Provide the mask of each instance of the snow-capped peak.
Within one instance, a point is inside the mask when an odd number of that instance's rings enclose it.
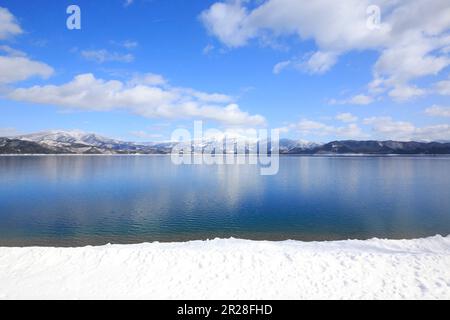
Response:
[[[39,143],[44,143],[48,145],[69,144],[75,144],[75,143],[95,146],[116,143],[118,143],[118,141],[100,136],[96,134],[92,133],[88,133],[78,130],[67,131],[55,130],[29,134],[16,137],[18,139],[31,141]]]

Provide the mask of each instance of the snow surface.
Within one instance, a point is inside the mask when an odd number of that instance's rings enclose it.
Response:
[[[436,237],[414,240],[381,240],[326,242],[264,242],[230,239],[226,240],[196,241],[184,243],[159,243],[132,245],[110,245],[99,247],[71,248],[0,248],[0,299],[96,299],[100,298],[115,299],[345,299],[450,299],[450,237]]]

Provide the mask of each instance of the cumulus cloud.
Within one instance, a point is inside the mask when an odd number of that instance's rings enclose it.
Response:
[[[56,106],[68,109],[95,111],[127,110],[135,114],[151,118],[187,118],[212,120],[225,125],[236,126],[241,125],[256,126],[265,125],[265,119],[260,115],[252,115],[240,109],[238,105],[228,102],[232,99],[226,95],[206,93],[187,88],[181,88],[173,87],[166,83],[160,86],[162,77],[158,78],[154,75],[146,78],[140,83],[137,78],[127,83],[115,80],[108,80],[98,79],[92,74],[80,74],[68,83],[60,85],[35,86],[30,88],[19,88],[14,90],[9,94],[9,98],[20,101]]]
[[[358,121],[358,117],[357,117],[350,113],[341,113],[336,116],[337,121],[338,120],[344,122],[354,122]]]
[[[27,57],[26,53],[6,45],[0,45],[0,52],[4,52],[4,55],[0,55],[0,85],[10,84],[28,79],[36,76],[44,78],[47,78],[52,75],[54,71],[51,67],[44,63],[33,60]],[[0,7],[0,40],[8,39],[19,34],[23,33],[23,31],[17,22],[15,17],[10,13],[8,9]]]
[[[450,107],[446,107],[437,105],[433,105],[425,110],[425,113],[430,116],[441,117],[450,117]]]
[[[373,102],[375,100],[371,97],[363,94],[360,94],[352,97],[348,100],[348,104],[363,105],[367,105]]]
[[[372,127],[373,134],[375,137],[388,139],[408,141],[415,140],[431,141],[440,140],[445,140],[450,139],[450,124],[440,124],[421,127],[416,127],[413,123],[402,121],[396,121],[389,117],[372,117],[364,119],[364,124],[369,125]]]
[[[426,90],[423,89],[416,86],[402,85],[397,85],[389,92],[389,96],[398,101],[405,101],[410,99],[413,98],[422,96],[426,94]]]
[[[38,76],[38,77],[47,78],[52,75],[54,71],[51,67],[44,63],[32,60],[26,57],[16,56],[0,56],[0,84],[9,84],[25,80],[31,77]]]
[[[200,17],[210,33],[216,36],[229,47],[237,47],[245,45],[249,39],[255,36],[255,29],[248,20],[249,11],[245,7],[241,5],[241,0],[224,3],[219,2],[212,5],[208,10],[203,12]]]
[[[0,7],[0,40],[4,40],[20,34],[24,32],[23,31],[18,23],[16,19],[7,8]]]
[[[282,128],[280,128],[282,132],[294,131],[303,135],[313,136],[320,137],[331,136],[337,139],[362,139],[367,137],[367,135],[356,123],[351,123],[345,126],[334,126],[330,125],[320,122],[308,119],[303,119],[297,123],[290,124]]]
[[[81,52],[81,54],[85,59],[99,63],[112,62],[118,62],[129,63],[133,61],[134,61],[134,56],[131,54],[122,54],[115,52],[111,52],[105,49],[100,49],[102,50],[85,50]]]
[[[333,65],[337,62],[337,55],[332,52],[324,52],[318,51],[313,54],[305,63],[300,66],[304,67],[307,72],[315,74],[322,74],[330,70]]]
[[[446,54],[440,55],[432,53],[441,47],[440,43],[450,42],[450,39],[445,38],[441,39],[435,36],[427,38],[421,32],[408,36],[384,50],[374,67],[375,80],[378,82],[372,88],[377,88],[382,91],[388,91],[389,96],[397,100],[402,101],[424,95],[428,92],[423,89],[411,84],[411,81],[427,76],[434,76],[447,67],[450,63],[450,57]],[[450,18],[447,18],[448,22],[450,28]],[[446,11],[450,14],[450,11]]]
[[[263,35],[266,30],[275,36],[288,34],[297,35],[303,40],[314,39],[322,49],[343,51],[349,47],[368,46],[368,43],[361,45],[362,40],[370,42],[372,46],[380,43],[387,28],[383,24],[376,34],[367,28],[367,21],[366,12],[369,2],[357,0],[339,1],[279,0],[270,0],[258,3],[253,1],[234,0],[225,2],[217,2],[201,14],[201,19],[210,32],[221,40],[226,46],[237,47],[245,45],[252,39]]]
[[[424,90],[415,86],[411,83],[420,78],[437,74],[450,65],[449,53],[446,49],[450,44],[450,38],[447,33],[450,26],[450,6],[447,0],[418,0],[414,1],[404,0],[391,1],[379,0],[348,0],[344,1],[326,0],[311,1],[307,0],[268,0],[264,2],[236,0],[215,3],[201,14],[201,19],[209,32],[229,47],[238,47],[247,45],[252,39],[275,38],[286,36],[297,36],[302,40],[314,40],[319,50],[307,61],[303,70],[314,73],[323,73],[329,70],[337,61],[340,55],[353,50],[375,50],[379,52],[379,57],[373,69],[374,81],[369,85],[372,93],[380,94],[385,93],[397,100],[404,100],[425,94]],[[382,14],[381,23],[374,28],[368,26],[367,8],[371,5],[379,6]],[[274,67],[274,72],[278,73],[289,64],[285,62]]]
[[[349,113],[343,113],[336,116],[336,120],[349,123],[343,126],[333,125],[309,119],[303,119],[296,123],[291,123],[279,129],[284,133],[291,132],[295,132],[307,137],[314,137],[318,140],[325,137],[331,137],[334,139],[342,140],[346,139],[365,140],[369,139],[378,140],[418,141],[431,141],[450,140],[450,124],[438,124],[419,127],[407,121],[398,121],[389,116],[364,118],[362,122],[357,124],[358,118]],[[450,109],[444,108],[431,110],[431,113],[439,112],[439,116],[450,116]]]
[[[440,81],[435,84],[435,90],[438,94],[443,95],[450,95],[450,80],[442,80],[444,81]]]
[[[164,85],[168,82],[167,81],[163,76],[156,74],[151,73],[148,73],[144,74],[135,74],[131,80],[129,82],[130,85],[138,85],[140,84],[152,86],[157,86]]]
[[[359,94],[354,96],[347,99],[339,100],[333,99],[328,102],[333,105],[333,104],[346,105],[344,104],[353,105],[366,105],[370,104],[374,102],[374,98],[370,96],[362,94]]]

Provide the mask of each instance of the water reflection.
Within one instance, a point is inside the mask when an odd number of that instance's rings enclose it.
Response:
[[[173,165],[167,156],[134,157],[130,156],[111,157],[87,156],[44,157],[0,157],[0,245],[78,245],[111,243],[130,243],[150,241],[172,241],[232,236],[241,238],[281,240],[285,239],[324,240],[379,237],[398,238],[410,238],[450,233],[450,158],[412,157],[281,157],[279,175],[262,177],[256,165]]]

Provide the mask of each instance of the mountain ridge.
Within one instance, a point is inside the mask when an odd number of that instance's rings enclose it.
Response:
[[[15,136],[0,138],[0,154],[169,154],[177,143],[173,142],[150,142],[142,143],[122,141],[101,136],[94,133],[87,133],[79,131],[59,131],[55,130]],[[333,141],[323,144],[301,140],[281,139],[279,144],[280,148],[280,154],[294,155],[347,154],[371,154],[375,155],[402,154],[450,154],[450,142],[426,142],[385,140],[387,141],[369,140],[364,141],[350,140]],[[192,148],[204,150],[217,147],[217,140],[213,139],[193,144]],[[257,142],[246,147],[246,154],[249,149],[258,150]],[[234,153],[237,153],[237,141],[233,140]]]

